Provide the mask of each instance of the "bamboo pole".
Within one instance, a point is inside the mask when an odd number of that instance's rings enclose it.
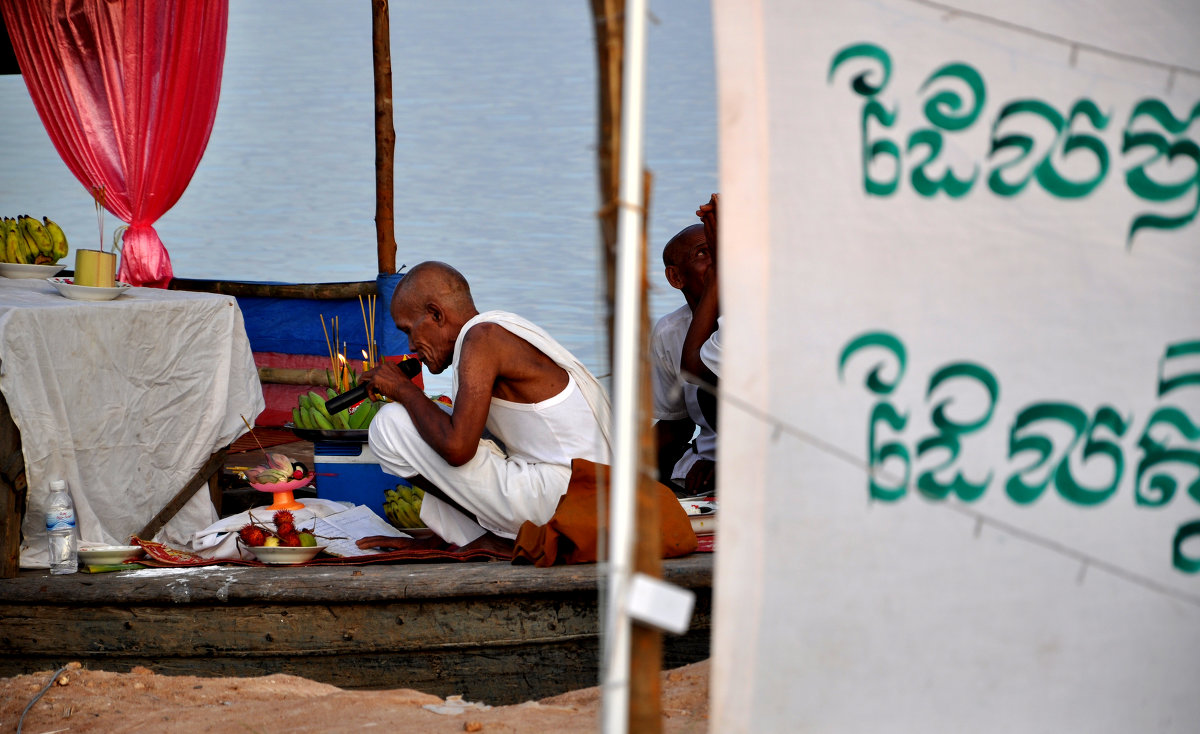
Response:
[[[644,358],[639,361],[640,403],[638,414],[639,434],[636,506],[637,530],[634,540],[633,570],[657,578],[662,577],[661,533],[657,493],[657,452],[652,424],[653,400],[649,360]],[[661,678],[663,647],[661,630],[634,622],[631,633],[629,732],[655,734],[662,729]],[[639,258],[641,266],[640,289],[641,310],[639,336],[639,355],[649,355],[650,322],[648,305],[648,282],[645,268],[649,203],[652,177],[649,171],[643,171],[643,216]]]
[[[598,146],[602,206],[600,215],[605,259],[611,359],[614,385],[614,436],[608,559],[610,567],[606,619],[603,732],[661,732],[661,632],[630,621],[626,606],[633,571],[661,577],[661,546],[655,500],[653,433],[649,429],[649,374],[646,360],[648,331],[645,249],[650,174],[644,169],[642,152],[644,96],[645,3],[637,0],[593,0],[599,72],[601,137]]]
[[[621,83],[624,58],[624,0],[591,0],[597,57],[598,123],[597,155],[600,210],[598,214],[601,236],[602,264],[604,275],[607,331],[610,336],[609,359],[610,365],[612,360],[613,313],[616,296],[617,204],[619,189],[620,121],[622,88]]]
[[[394,215],[394,187],[393,183],[395,135],[393,115],[391,60],[390,51],[390,29],[388,0],[373,0],[373,54],[375,109],[376,224],[378,269],[379,274],[391,274],[396,272],[396,249]]]
[[[323,386],[332,387],[329,380],[329,371],[324,368],[295,368],[259,367],[257,370],[260,383],[311,386]]]

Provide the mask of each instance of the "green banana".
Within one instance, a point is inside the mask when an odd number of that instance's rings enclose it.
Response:
[[[300,411],[298,407],[292,409],[292,417],[294,426],[303,428]]]
[[[319,411],[313,411],[312,416],[316,424],[316,427],[325,430],[333,430],[334,426],[326,416],[325,414]]]
[[[310,391],[309,394],[311,405],[314,413],[318,413],[324,416],[327,421],[332,419],[326,407],[324,398],[314,391]]]
[[[300,408],[302,409],[307,407],[311,408],[310,396],[306,393],[299,395],[298,403]]]
[[[326,399],[331,399],[337,395],[337,391],[330,387],[327,390],[327,395]]]
[[[349,426],[345,416],[346,411],[344,410],[330,415],[330,421],[336,430],[348,430]]]
[[[312,409],[307,405],[300,408],[302,422],[301,427],[309,429],[316,428],[316,422],[314,418]]]
[[[52,251],[49,255],[56,261],[60,260],[68,255],[69,251],[69,245],[66,236],[59,225],[47,217],[43,216],[44,228],[52,243]]]

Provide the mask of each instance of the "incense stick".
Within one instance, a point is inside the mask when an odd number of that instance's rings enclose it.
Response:
[[[264,452],[264,456],[267,453],[265,448],[253,433],[253,429],[243,415],[239,415],[247,427],[249,432],[251,436],[255,441],[258,445],[260,449]]]
[[[321,313],[320,318],[327,346],[327,350],[332,368],[333,358],[333,348],[330,342],[329,334],[325,324],[324,315]]]
[[[367,320],[367,315],[362,296],[360,294],[358,298],[360,305],[360,311],[363,317],[365,334],[367,341],[367,349],[370,350],[370,326]],[[368,353],[368,361],[371,359]]]

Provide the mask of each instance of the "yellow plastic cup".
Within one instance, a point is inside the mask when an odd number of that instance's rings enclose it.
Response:
[[[76,285],[96,287],[114,287],[116,283],[116,272],[117,258],[116,254],[97,250],[80,249],[76,251],[76,261],[73,281]]]

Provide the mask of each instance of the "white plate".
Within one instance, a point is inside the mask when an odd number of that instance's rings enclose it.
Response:
[[[64,269],[65,265],[59,264],[50,264],[46,265],[11,263],[0,263],[0,276],[8,278],[35,278],[44,279],[55,275]]]
[[[73,300],[92,301],[105,301],[114,299],[130,288],[129,284],[119,282],[115,287],[96,287],[75,285],[70,278],[53,277],[47,279],[63,296]]]
[[[78,550],[79,560],[88,565],[105,565],[120,564],[126,560],[140,558],[144,553],[144,549],[140,546],[102,546]]]
[[[300,563],[310,560],[324,550],[324,545],[304,547],[273,546],[249,547],[250,551],[263,563],[275,565],[284,565]]]
[[[694,533],[698,536],[709,535],[714,535],[716,530],[716,523],[717,519],[715,514],[710,514],[706,515],[700,515],[688,516]]]

